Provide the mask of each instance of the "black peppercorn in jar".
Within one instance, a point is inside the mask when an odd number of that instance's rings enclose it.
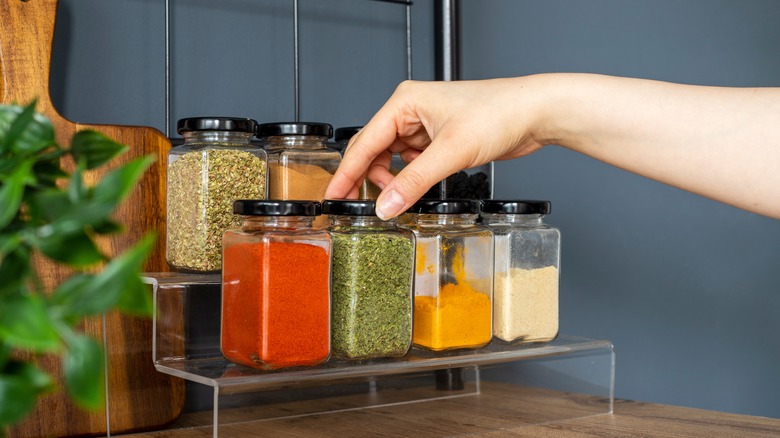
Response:
[[[241,225],[241,219],[233,214],[233,202],[237,199],[262,199],[266,198],[267,164],[266,152],[261,148],[250,143],[257,123],[253,119],[224,117],[198,117],[181,119],[177,122],[177,132],[184,137],[184,144],[171,149],[168,156],[167,185],[167,208],[166,255],[169,265],[176,270],[203,272],[220,271],[222,258],[222,235],[224,231]]]
[[[328,215],[331,222],[332,261],[331,284],[332,295],[331,344],[333,357],[354,360],[402,356],[410,349],[412,338],[412,290],[414,270],[414,237],[411,231],[396,227],[394,220],[386,221],[379,219],[375,212],[375,200],[325,200],[323,204],[323,213]]]

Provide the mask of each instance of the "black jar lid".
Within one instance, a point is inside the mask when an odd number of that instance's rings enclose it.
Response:
[[[552,204],[548,201],[536,200],[484,200],[482,206],[482,213],[512,214],[539,214],[546,215],[550,213]]]
[[[476,200],[460,199],[434,200],[424,199],[412,205],[407,212],[423,214],[478,214],[480,210],[481,201]]]
[[[179,119],[177,123],[177,133],[193,131],[229,131],[253,133],[255,131],[257,123],[255,120],[247,118],[221,117],[194,117]]]
[[[313,201],[291,200],[235,200],[233,206],[233,211],[235,214],[251,216],[317,216],[321,214],[322,210],[320,202]]]
[[[376,216],[376,204],[375,200],[325,200],[322,204],[322,208],[323,214],[336,215],[359,216]]]
[[[349,140],[363,128],[363,126],[352,126],[350,127],[342,127],[335,130],[334,140],[337,142],[345,141]]]
[[[257,125],[255,133],[257,137],[279,136],[288,135],[302,135],[321,136],[329,138],[333,135],[333,129],[332,125],[326,123],[306,122],[277,122],[275,123],[263,123]]]

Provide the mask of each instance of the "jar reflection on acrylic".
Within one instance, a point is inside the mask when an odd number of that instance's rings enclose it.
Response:
[[[315,365],[328,359],[330,351],[330,240],[328,231],[312,228],[312,221],[322,212],[319,202],[299,201],[272,201],[238,200],[235,204],[235,212],[244,220],[241,228],[228,230],[224,235],[224,263],[222,275],[222,316],[221,349],[224,356],[232,362],[262,369],[273,369],[292,366]]]

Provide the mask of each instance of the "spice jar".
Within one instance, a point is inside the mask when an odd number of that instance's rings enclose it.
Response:
[[[482,199],[489,199],[492,197],[493,175],[493,167],[491,162],[483,165],[468,169],[462,170],[448,177],[445,181],[445,198],[457,198],[481,200]]]
[[[559,270],[560,236],[559,230],[544,223],[543,218],[550,213],[551,205],[549,201],[515,201],[487,200],[483,202],[482,213],[483,224],[493,231],[495,238],[494,313],[494,337],[505,342],[545,342],[554,339],[558,335],[559,319]]]
[[[332,147],[338,150],[342,157],[346,150],[350,139],[362,129],[362,126],[351,126],[349,127],[345,127],[337,128],[334,132],[334,138],[335,143]]]
[[[492,336],[493,238],[491,231],[477,223],[480,201],[460,200],[421,200],[410,208],[412,222],[407,226],[414,232],[416,239],[415,284],[413,340],[415,346],[437,351],[461,348],[474,348],[483,346],[490,342]]]
[[[336,129],[334,138],[338,145],[337,148],[343,155],[351,138],[361,130],[363,126],[357,126],[353,127],[345,127]],[[368,178],[365,178],[359,190],[359,199],[377,199],[381,192],[380,188],[371,182]],[[403,169],[406,165],[399,154],[395,153],[391,155],[391,162],[389,168],[390,173],[395,176]]]
[[[356,360],[384,357],[397,357],[405,354],[411,346],[412,330],[412,290],[414,267],[414,237],[411,231],[397,227],[394,220],[384,221],[375,215],[375,202],[371,200],[350,201],[344,200],[325,200],[323,204],[323,214],[327,214],[331,222],[330,229],[332,244],[332,271],[331,280],[332,296],[331,341],[332,355],[343,359]]]
[[[266,152],[261,148],[250,143],[257,123],[251,119],[220,117],[181,118],[177,124],[177,132],[184,137],[184,143],[170,150],[168,158],[167,181],[167,214],[166,253],[168,264],[176,270],[205,272],[218,271],[221,266],[221,252],[222,234],[226,229],[240,226],[241,220],[233,214],[233,200],[246,198],[259,199],[266,198]]]
[[[289,122],[291,123],[267,123],[258,125],[256,136],[261,139],[268,154],[269,166],[269,199],[305,199],[322,201],[325,191],[341,160],[341,156],[338,151],[328,148],[325,143],[332,135],[332,126],[324,123]]]
[[[226,359],[239,364],[265,369],[318,364],[328,359],[330,348],[330,294],[329,285],[330,263],[330,239],[327,231],[312,228],[313,219],[322,212],[319,202],[292,201],[237,200],[233,210],[244,220],[241,228],[226,231],[223,238],[222,310],[221,350]]]

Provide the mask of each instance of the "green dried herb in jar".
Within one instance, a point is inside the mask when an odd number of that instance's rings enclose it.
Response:
[[[337,358],[355,360],[402,356],[410,349],[412,337],[412,291],[414,268],[414,236],[410,231],[396,227],[394,221],[383,221],[375,216],[375,202],[370,200],[355,201],[327,200],[323,202],[323,213],[329,215],[332,246],[332,263],[331,286],[332,294],[331,341],[332,355]]]
[[[175,269],[185,271],[212,272],[221,270],[222,254],[222,235],[226,229],[241,227],[241,218],[233,214],[233,202],[238,199],[266,199],[267,161],[265,150],[251,143],[256,121],[249,119],[218,117],[184,118],[178,121],[177,131],[184,136],[185,141],[183,145],[171,149],[168,160],[167,193],[167,243],[166,254],[168,263]]]

